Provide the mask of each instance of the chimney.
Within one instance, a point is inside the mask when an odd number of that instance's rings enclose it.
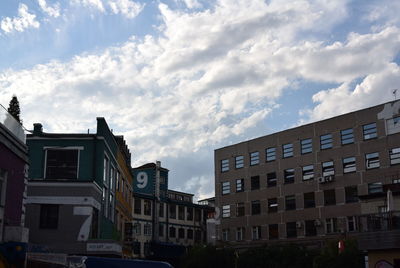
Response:
[[[43,132],[43,127],[41,123],[35,123],[33,124],[34,128],[33,133],[35,135],[41,135]]]

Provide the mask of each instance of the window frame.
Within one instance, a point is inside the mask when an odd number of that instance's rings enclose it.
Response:
[[[54,230],[58,229],[60,217],[60,205],[58,204],[40,204],[39,226],[39,229],[54,229]]]
[[[251,176],[250,181],[251,179],[251,191],[258,190],[260,189],[260,176],[258,175],[256,176]]]
[[[79,166],[80,158],[80,151],[84,149],[84,147],[76,146],[69,146],[67,147],[44,147],[45,153],[45,158],[44,165],[45,163],[44,174],[44,179],[51,180],[75,180],[79,179],[79,172],[80,164]],[[49,176],[49,154],[50,150],[52,152],[59,152],[76,151],[76,158],[75,177],[60,177],[60,175],[57,175]],[[62,167],[60,166],[56,166],[53,168],[58,168],[62,169]],[[75,166],[71,166],[72,169]],[[61,160],[56,158],[56,160]]]
[[[294,156],[293,143],[286,143],[288,144],[283,144],[282,147],[282,158],[289,158]]]
[[[367,124],[366,124],[362,126],[363,135],[363,139],[364,141],[373,139],[377,138],[377,126],[376,122],[371,123]]]
[[[289,238],[296,238],[297,236],[297,229],[296,222],[286,222],[286,237]]]
[[[347,204],[351,203],[355,203],[359,202],[358,193],[358,188],[355,184],[354,186],[349,186],[345,187],[345,203]]]
[[[302,167],[302,180],[305,181],[314,179],[314,166],[312,163],[311,165],[303,166]]]
[[[248,155],[250,155],[250,166],[254,166],[259,164],[260,162],[260,158],[259,151],[256,151],[252,152]]]
[[[267,200],[268,212],[269,213],[277,213],[278,211],[278,200],[275,196],[275,198],[270,198]]]
[[[241,217],[245,216],[245,204],[244,202],[240,202],[236,204],[236,217]]]
[[[221,182],[221,193],[222,195],[226,195],[230,194],[230,181],[223,181],[225,182]]]
[[[356,162],[356,158],[355,156],[352,156],[343,158],[342,159],[343,173],[345,174],[349,173],[353,173],[357,171]]]
[[[240,169],[244,167],[244,156],[242,155],[238,155],[240,156],[236,156],[235,159],[235,169]]]
[[[373,183],[368,183],[368,194],[384,193],[383,192],[383,183],[381,182],[371,182]]]
[[[230,209],[230,205],[223,205],[222,208],[222,218],[227,218],[231,217]]]
[[[304,139],[300,141],[301,150],[301,154],[303,155],[305,154],[312,153],[313,149],[312,138],[306,138],[308,139]]]
[[[331,161],[326,161],[321,163],[322,169],[322,176],[324,177],[333,176],[335,175],[334,162],[333,160],[329,160]]]
[[[391,166],[400,164],[400,147],[396,147],[396,148],[389,149],[389,156],[390,164]],[[392,151],[395,150],[395,152]]]
[[[365,156],[365,164],[366,170],[375,169],[380,167],[380,165],[379,152],[374,152],[372,153],[366,153]]]
[[[306,192],[308,193],[303,193],[304,205],[305,210],[307,208],[315,208],[316,205],[315,200],[315,192]],[[312,198],[308,198],[310,197],[312,196]]]
[[[276,147],[270,147],[265,149],[266,157],[266,162],[271,162],[276,160]]]
[[[277,175],[275,171],[273,172],[267,173],[267,187],[276,187],[277,185]],[[271,175],[272,176],[273,173],[274,175],[274,177],[271,177],[270,178],[270,173]]]
[[[260,215],[261,213],[261,202],[258,200],[254,200],[252,201],[251,202],[251,215]]]
[[[354,136],[354,132],[353,128],[348,128],[340,131],[341,135],[341,145],[354,144],[355,140]]]
[[[286,195],[285,198],[285,210],[288,211],[292,210],[296,210],[297,206],[296,205],[296,195]]]
[[[328,133],[320,136],[320,148],[321,150],[325,150],[333,148],[333,137],[332,133]]]
[[[242,178],[240,179],[236,179],[236,190],[237,194],[239,192],[244,192],[245,190],[244,179]]]
[[[291,184],[295,182],[295,169],[293,168],[288,168],[290,169],[285,169],[284,172],[284,184]]]
[[[323,191],[324,195],[324,206],[335,206],[337,203],[336,197],[336,193],[335,189],[327,189]]]

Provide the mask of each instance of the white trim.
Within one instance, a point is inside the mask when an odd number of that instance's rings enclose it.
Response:
[[[102,189],[95,181],[91,182],[84,182],[78,183],[72,182],[74,183],[60,182],[52,182],[43,180],[43,183],[41,180],[40,182],[34,181],[28,181],[27,185],[30,187],[36,187],[34,186],[41,187],[90,187],[94,188],[100,195],[102,193]]]
[[[45,146],[44,145],[43,150],[51,149],[62,150],[84,150],[84,146]]]
[[[29,196],[26,200],[27,205],[28,204],[53,204],[74,205],[88,205],[94,207],[99,210],[101,210],[101,204],[96,200],[92,197],[86,196]]]
[[[54,139],[59,140],[91,140],[95,138],[93,137],[51,137],[45,136],[47,137],[27,137],[27,140],[50,140]],[[92,134],[90,135],[94,135],[96,134]]]

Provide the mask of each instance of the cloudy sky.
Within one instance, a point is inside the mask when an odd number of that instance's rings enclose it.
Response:
[[[14,93],[19,98],[25,128],[32,129],[33,122],[42,122],[45,132],[95,132],[96,117],[103,116],[116,134],[124,134],[133,155],[133,166],[160,159],[164,167],[170,169],[170,188],[195,193],[198,199],[214,195],[214,149],[302,124],[385,102],[393,99],[392,89],[400,88],[400,1],[386,0],[318,0],[314,1],[260,0],[58,0],[1,0],[0,5],[0,103],[6,107]]]

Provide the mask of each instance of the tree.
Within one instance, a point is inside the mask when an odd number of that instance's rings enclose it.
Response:
[[[14,94],[9,104],[8,112],[20,123],[22,123],[21,119],[20,118],[20,111],[19,102],[16,96]]]

